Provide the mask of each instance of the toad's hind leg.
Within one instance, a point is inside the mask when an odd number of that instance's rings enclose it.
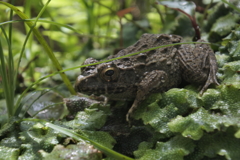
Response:
[[[201,96],[206,89],[207,91],[208,86],[212,84],[220,85],[218,84],[220,83],[218,83],[216,75],[218,67],[217,69],[217,63],[216,58],[212,50],[212,54],[209,54],[209,58],[208,59],[210,66],[207,80],[206,81],[200,92],[200,94]]]
[[[180,49],[178,50],[180,63],[181,63],[182,73],[183,78],[187,81],[191,83],[194,83],[203,84],[203,86],[200,92],[201,95],[206,89],[207,89],[210,84],[215,84],[219,85],[219,84],[216,77],[217,67],[217,63],[216,58],[213,51],[212,50],[208,45],[209,44],[196,44],[194,49],[192,49],[190,45],[182,45]],[[205,42],[201,40],[197,42]]]
[[[146,97],[148,95],[154,91],[156,90],[160,91],[162,90],[166,90],[166,87],[168,83],[168,78],[167,74],[163,71],[157,70],[153,70],[153,71],[146,73],[145,76],[138,86],[137,94],[132,106],[131,107],[128,112],[126,116],[126,119],[129,123],[131,115],[133,112],[137,107]]]

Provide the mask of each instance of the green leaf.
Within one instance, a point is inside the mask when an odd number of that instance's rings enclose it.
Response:
[[[219,123],[220,118],[216,116],[211,115],[208,111],[202,108],[201,107],[198,111],[186,117],[178,116],[169,123],[168,124],[169,127],[172,132],[180,132],[184,137],[188,137],[194,140],[199,140],[203,135],[204,131],[211,132],[215,129],[220,129],[220,124],[222,123]]]
[[[154,160],[158,159],[165,160],[183,160],[183,157],[187,155],[192,152],[193,152],[194,146],[194,144],[192,140],[188,138],[185,138],[181,136],[176,136],[166,142],[157,142],[156,147],[155,149],[147,149],[145,153],[139,160]]]
[[[231,160],[229,159],[235,160],[239,159],[240,155],[240,152],[238,152],[238,148],[240,148],[240,139],[236,139],[234,136],[235,129],[231,128],[224,132],[215,132],[211,134],[204,134],[204,136],[196,143],[196,147],[194,152],[190,155],[189,155],[187,159],[191,160],[195,160],[206,159],[206,157],[211,158],[223,159],[223,156],[225,160],[226,159]]]
[[[239,99],[240,91],[240,83],[232,83],[234,84],[227,85],[223,85],[221,89],[222,94],[222,98],[223,97],[221,101],[219,101],[218,105],[217,105],[219,109],[224,113],[222,114],[226,114],[227,116],[239,118],[240,116],[240,97]]]
[[[18,159],[18,155],[20,154],[20,150],[16,148],[11,148],[3,146],[0,146],[0,154],[1,152],[0,157],[0,159],[5,160],[14,160]]]
[[[240,60],[240,42],[239,44],[240,36],[240,27],[237,28],[231,32],[228,36],[224,38],[222,44],[223,46],[221,48],[221,52],[225,53],[221,55],[225,55],[228,56],[233,60]],[[228,57],[228,61],[230,60]],[[221,62],[221,59],[217,59],[220,60]]]
[[[81,142],[75,145],[71,144],[66,146],[60,145],[56,145],[51,153],[43,152],[45,151],[40,151],[40,153],[42,156],[44,160],[51,160],[56,159],[60,160],[73,159],[82,159],[97,160],[101,160],[102,158],[102,153],[100,152],[91,145],[88,144],[84,142]]]
[[[134,151],[134,154],[136,158],[138,158],[143,157],[148,150],[152,148],[153,148],[154,144],[152,143],[147,142],[143,141],[145,142],[140,143],[138,147],[138,150]]]
[[[189,15],[194,16],[195,12],[196,6],[194,2],[190,2],[184,1],[183,2],[179,1],[180,2],[174,1],[175,2],[167,1],[162,1],[158,2],[157,0],[157,3],[168,7],[171,8],[181,10],[179,11],[184,12]]]
[[[23,115],[27,113],[26,112],[32,117],[36,117],[40,119],[58,119],[62,116],[64,111],[64,107],[62,103],[62,97],[56,92],[49,90],[45,90],[41,91],[36,91],[30,92],[26,95],[21,103],[23,104],[22,112],[24,112]]]
[[[130,158],[114,151],[108,148],[103,145],[92,140],[86,137],[76,133],[74,131],[61,127],[58,126],[53,124],[44,122],[45,124],[46,125],[51,128],[55,130],[60,132],[61,133],[65,134],[75,139],[80,141],[84,140],[87,141],[95,147],[106,154],[107,155],[112,158],[122,160],[120,159],[124,160],[124,159],[128,160],[132,160],[132,158]]]
[[[32,149],[34,148],[32,144],[22,144],[20,148],[21,152],[21,154],[18,158],[18,160],[34,160],[32,159],[36,160],[40,160],[39,154],[38,156],[36,153],[37,152]]]
[[[15,124],[19,119],[15,117],[12,117],[12,118],[8,120],[8,122],[2,125],[0,131],[0,136],[2,136],[9,132],[12,132],[14,129]]]
[[[240,9],[238,8],[238,4],[236,7],[234,4],[230,3],[225,0],[220,0],[223,2],[227,4],[227,5],[235,10],[240,13]]]
[[[21,123],[21,128],[24,129],[21,133],[20,131],[20,136],[19,138],[23,141],[21,142],[25,144],[29,143],[33,145],[33,151],[36,152],[41,149],[43,149],[46,151],[51,151],[56,144],[58,144],[61,138],[55,133],[57,132],[49,128],[43,126],[42,124],[38,123],[33,125],[33,126],[27,124],[30,122],[24,121],[22,122]],[[29,127],[27,130],[25,129],[28,127]]]
[[[90,139],[91,139],[91,140],[103,145],[104,146],[108,148],[113,148],[114,144],[116,143],[115,139],[111,138],[113,137],[109,135],[109,133],[101,131],[79,131],[79,134],[84,136]]]
[[[223,17],[229,13],[230,11],[229,7],[228,7],[222,3],[217,3],[217,4],[209,8],[206,12],[208,14],[206,18],[207,18],[206,21],[206,25],[203,26],[205,29],[207,33],[209,33],[212,27],[216,22],[219,18]],[[208,5],[212,5],[210,4],[212,3],[208,4]]]
[[[12,132],[8,134],[8,137],[6,137],[2,139],[1,138],[0,145],[1,146],[3,146],[11,148],[19,148],[21,144],[21,140],[17,137],[18,135],[19,134],[14,131],[10,131]]]
[[[227,50],[228,50],[229,54],[230,55],[232,59],[236,60],[240,60],[240,42],[239,44],[240,36],[240,27],[237,28],[229,34],[228,38],[228,42],[226,46]]]
[[[217,19],[216,23],[212,26],[210,36],[214,33],[220,36],[225,36],[230,33],[233,28],[237,26],[236,22],[240,19],[240,17],[236,14],[230,13],[225,16],[218,19]]]
[[[215,107],[213,106],[217,103],[218,103],[219,100],[221,100],[221,92],[219,90],[215,89],[207,89],[209,90],[205,91],[201,97],[199,97],[203,102],[203,107],[208,110],[209,109],[211,109]]]
[[[64,122],[62,123],[65,125],[75,129],[93,130],[99,129],[105,124],[108,114],[109,116],[110,110],[109,112],[109,107],[106,106],[102,108],[101,104],[96,104],[96,103],[91,106],[92,107],[87,108],[83,111],[78,112],[74,119],[70,121]]]
[[[240,138],[240,128],[235,134],[236,139],[237,138]]]
[[[200,108],[198,111],[186,117],[178,116],[168,124],[171,131],[174,132],[180,132],[184,137],[188,137],[194,139],[194,140],[198,140],[203,136],[205,131],[208,132],[213,132],[214,130],[218,130],[219,132],[230,126],[232,126],[239,127],[238,123],[239,119],[238,117],[230,117],[211,113],[203,108]],[[229,112],[227,109],[229,108],[225,108],[226,112],[229,116]],[[217,106],[220,103],[216,103]]]
[[[224,79],[223,80],[225,84],[230,85],[234,83],[234,84],[238,84],[239,83],[240,75],[239,73],[240,69],[240,61],[235,61],[227,63],[223,66],[224,75]]]
[[[197,93],[195,92],[190,90],[182,89],[177,89],[175,88],[168,91],[163,94],[157,99],[160,99],[156,101],[156,99],[149,104],[148,105],[144,103],[139,107],[138,111],[136,111],[136,115],[135,117],[139,118],[141,117],[144,123],[145,124],[149,124],[157,131],[161,133],[170,133],[170,131],[167,124],[174,118],[178,115],[187,114],[189,110],[200,107],[199,106],[199,102],[197,98],[196,99]],[[141,114],[137,112],[141,111]],[[148,97],[151,98],[151,95]],[[149,101],[148,99],[145,101]],[[152,96],[155,97],[155,95]]]

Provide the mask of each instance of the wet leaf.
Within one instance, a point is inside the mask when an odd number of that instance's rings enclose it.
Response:
[[[223,82],[226,84],[230,85],[233,84],[238,84],[240,81],[240,61],[233,61],[235,62],[231,62],[227,63],[223,66],[224,76]]]
[[[218,103],[218,108],[226,115],[231,117],[235,117],[239,118],[240,114],[240,97],[239,99],[240,91],[240,83],[234,83],[230,85],[223,85],[221,89],[223,99]]]
[[[195,12],[195,10],[196,6],[194,2],[180,1],[181,2],[174,1],[176,2],[164,1],[160,1],[157,3],[165,6],[166,6],[170,8],[176,9],[182,12],[184,12],[189,15],[194,16]]]
[[[225,63],[229,62],[231,58],[230,57],[229,55],[225,54],[219,54],[219,52],[215,53],[215,55],[217,59],[217,63],[219,68],[222,68],[225,64]]]
[[[28,144],[28,143],[33,145],[32,148],[35,153],[41,149],[43,149],[46,151],[51,151],[55,145],[59,143],[61,139],[61,136],[56,133],[59,133],[49,128],[43,126],[42,124],[38,123],[33,125],[28,125],[29,128],[28,129],[21,132],[19,137],[23,144]],[[27,121],[25,121],[20,124],[24,127],[20,127],[22,128],[28,127],[23,123],[27,123]]]
[[[152,148],[153,148],[154,144],[152,143],[147,142],[143,142],[139,144],[138,149],[137,151],[134,151],[134,154],[136,158],[141,157],[143,157],[147,151],[148,150]]]
[[[234,58],[240,59],[240,42],[238,41],[233,41],[229,42],[229,51],[230,55]]]
[[[155,149],[147,149],[145,153],[139,160],[160,159],[163,160],[183,160],[183,158],[186,154],[187,155],[192,152],[194,148],[194,144],[191,139],[185,138],[181,136],[175,136],[175,137],[171,139],[167,142],[157,142]]]
[[[40,160],[40,158],[37,152],[37,155],[35,151],[34,153],[33,147],[34,148],[31,144],[22,144],[20,148],[21,150],[21,154],[18,158],[18,160],[32,160],[32,159],[36,160]]]
[[[236,60],[240,60],[240,41],[239,43],[240,35],[240,27],[239,27],[233,31],[232,32],[228,37],[228,42],[226,46],[228,50],[229,54],[232,58],[232,59]]]
[[[0,154],[1,152],[0,157],[0,159],[4,159],[2,160],[6,159],[13,160],[17,159],[19,154],[20,154],[20,150],[16,148],[11,148],[3,146],[0,146]]]
[[[220,129],[221,121],[220,122],[220,117],[212,115],[206,110],[202,108],[201,107],[198,111],[186,117],[178,116],[169,123],[168,124],[169,127],[172,132],[180,132],[184,137],[188,137],[194,140],[199,140],[203,135],[204,131],[211,132],[215,130],[213,129]]]
[[[64,107],[62,103],[62,97],[58,94],[52,91],[47,90],[45,91],[37,91],[31,92],[25,97],[23,101],[24,105],[24,110],[27,110],[29,115],[42,119],[58,119],[63,115]]]
[[[109,107],[105,106],[106,107],[100,106],[102,105],[98,103],[94,103],[91,107],[87,108],[83,111],[78,112],[74,119],[70,121],[64,122],[63,124],[70,127],[74,129],[80,129],[91,130],[95,130],[100,128],[105,124],[107,117],[109,114]]]
[[[108,133],[100,131],[80,131],[79,134],[81,134],[90,139],[108,148],[113,148],[113,147],[116,142]]]
[[[62,145],[56,145],[51,153],[47,153],[43,151],[39,152],[41,153],[44,160],[49,160],[58,159],[63,160],[72,159],[76,159],[101,160],[102,158],[102,153],[98,150],[93,147],[93,146],[83,142],[80,142],[80,143],[73,145],[64,146]]]
[[[212,109],[217,102],[221,100],[221,92],[219,90],[215,89],[208,89],[208,90],[204,92],[202,96],[200,98],[203,102],[203,107],[208,110],[208,109]]]
[[[194,152],[186,158],[189,159],[194,160],[198,160],[203,159],[204,156],[206,160],[206,157],[211,158],[217,157],[220,156],[219,158],[223,159],[237,159],[235,160],[239,159],[240,155],[240,152],[238,152],[238,148],[240,147],[240,139],[236,139],[234,136],[234,134],[235,130],[231,128],[224,132],[217,132],[210,134],[204,134],[204,136],[196,143],[196,147]]]
[[[225,16],[218,19],[214,25],[212,26],[210,35],[210,37],[213,33],[218,35],[221,36],[225,36],[229,34],[233,28],[237,26],[236,21],[238,21],[240,18],[238,15],[231,13],[230,13]]]
[[[197,93],[193,91],[184,89],[172,89],[163,94],[160,101],[156,101],[150,104],[149,104],[147,108],[145,106],[145,111],[143,111],[140,107],[139,111],[140,109],[142,112],[141,118],[145,124],[149,124],[157,131],[161,133],[165,133],[169,134],[171,132],[170,131],[167,125],[170,121],[178,115],[180,114],[180,115],[188,113],[188,111],[194,108],[198,108],[199,102],[196,97]]]
[[[167,124],[172,132],[179,132],[185,137],[189,137],[195,140],[199,140],[203,136],[204,132],[212,132],[215,130],[220,130],[227,127],[232,126],[239,127],[238,123],[239,119],[240,109],[240,101],[239,97],[240,93],[240,85],[235,83],[231,85],[223,85],[220,90],[210,89],[205,92],[202,97],[198,97],[203,101],[203,104],[206,109],[202,108],[198,109],[196,112],[184,117],[180,115]]]
[[[212,27],[216,22],[219,18],[223,17],[228,14],[230,10],[227,6],[222,3],[217,3],[217,4],[207,10],[208,15],[206,21],[206,25],[203,26],[208,33],[210,32],[208,31],[210,31]]]

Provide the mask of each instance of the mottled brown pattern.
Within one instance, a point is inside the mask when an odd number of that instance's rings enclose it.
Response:
[[[82,73],[77,79],[75,87],[78,92],[99,95],[104,95],[110,99],[117,100],[128,100],[135,99],[134,102],[127,115],[127,120],[132,112],[133,112],[138,105],[148,94],[156,92],[163,92],[171,88],[176,87],[180,84],[182,79],[191,83],[203,84],[203,88],[199,93],[203,93],[211,83],[219,84],[216,79],[217,65],[214,53],[207,44],[196,44],[195,47],[188,45],[174,46],[153,50],[133,56],[93,66],[82,68]],[[133,45],[127,48],[122,50],[115,55],[107,57],[109,59],[125,55],[150,48],[163,45],[181,42],[182,37],[176,35],[158,34],[143,34],[140,40]],[[84,64],[98,62],[92,58],[88,58]]]

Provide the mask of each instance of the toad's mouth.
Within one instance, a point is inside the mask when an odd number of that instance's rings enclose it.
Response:
[[[79,86],[81,85],[77,86],[76,90],[79,92],[87,94],[101,95],[102,94],[106,95],[113,94],[117,94],[126,92],[128,88],[126,85],[126,87],[120,86],[119,85],[114,87],[115,86],[103,85],[105,86],[93,85],[91,87],[89,86]]]
[[[75,84],[75,90],[78,92],[90,95],[90,94],[99,95],[106,95],[121,94],[130,93],[128,92],[134,93],[137,89],[137,87],[133,84],[120,81],[107,82],[103,82],[102,80],[97,77],[91,76],[84,76],[80,75],[77,79],[76,83]]]

